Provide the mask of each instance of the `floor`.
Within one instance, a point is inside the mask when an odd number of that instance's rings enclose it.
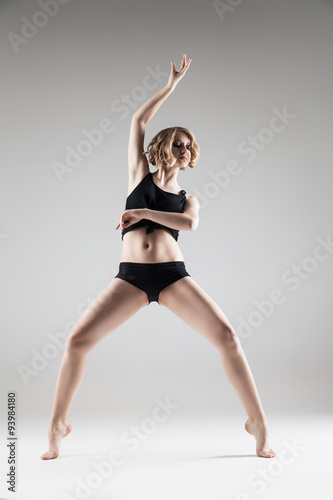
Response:
[[[17,450],[18,465],[17,472],[17,493],[7,495],[2,473],[1,498],[64,500],[82,499],[101,500],[107,499],[118,500],[186,499],[197,500],[253,500],[261,498],[267,500],[286,500],[324,498],[332,498],[333,489],[331,480],[332,468],[333,422],[331,414],[270,415],[270,445],[278,453],[275,459],[266,459],[255,456],[255,440],[243,428],[245,419],[238,414],[220,417],[181,415],[165,401],[156,400],[155,412],[145,418],[112,417],[95,419],[83,418],[76,422],[71,433],[63,440],[60,455],[56,460],[42,461],[39,457],[47,448],[46,435],[39,422],[31,422],[21,419]],[[7,466],[3,452],[1,456],[2,470]]]

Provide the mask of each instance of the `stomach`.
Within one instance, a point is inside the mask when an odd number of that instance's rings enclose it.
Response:
[[[122,250],[120,262],[153,263],[176,261],[184,261],[183,255],[178,244],[172,235],[168,230],[160,228],[156,229],[150,234],[146,234],[146,226],[142,226],[134,229],[124,234]]]

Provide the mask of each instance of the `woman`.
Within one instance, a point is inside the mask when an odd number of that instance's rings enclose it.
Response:
[[[129,176],[128,195],[125,209],[115,229],[121,228],[123,243],[119,272],[102,293],[89,307],[77,322],[67,341],[58,377],[48,433],[50,449],[40,457],[44,460],[58,457],[61,439],[70,433],[72,427],[66,418],[83,376],[88,352],[105,337],[120,326],[140,309],[154,301],[168,308],[202,335],[217,348],[226,374],[243,404],[248,417],[244,428],[256,438],[256,452],[258,456],[271,458],[277,455],[269,446],[267,420],[263,410],[253,377],[236,333],[219,306],[203,291],[186,270],[182,253],[177,243],[179,230],[195,231],[199,220],[199,204],[196,198],[180,188],[177,181],[178,172],[188,166],[193,168],[198,161],[200,149],[192,133],[187,129],[180,127],[165,129],[155,136],[144,153],[143,147],[145,127],[188,70],[192,59],[187,62],[184,54],[179,72],[175,68],[175,63],[171,61],[171,70],[167,85],[142,105],[132,118],[128,148]],[[156,172],[150,173],[145,153],[149,155],[149,161],[158,168]]]

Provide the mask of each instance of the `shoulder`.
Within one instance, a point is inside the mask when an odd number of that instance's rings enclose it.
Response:
[[[200,205],[196,197],[193,195],[189,193],[187,193],[185,194],[186,200],[186,204],[187,206],[191,206],[191,208],[194,208],[198,210],[200,209]]]

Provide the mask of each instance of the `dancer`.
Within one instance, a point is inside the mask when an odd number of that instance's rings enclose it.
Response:
[[[143,146],[146,126],[186,73],[193,58],[187,62],[184,53],[179,71],[175,67],[175,63],[171,60],[171,71],[167,84],[139,108],[133,115],[130,130],[128,154],[129,180],[126,206],[115,229],[121,229],[123,244],[119,272],[83,314],[68,337],[57,381],[53,405],[48,427],[49,450],[40,457],[44,460],[58,458],[61,440],[73,429],[67,419],[70,408],[83,377],[88,354],[95,345],[125,322],[139,310],[154,301],[167,308],[204,337],[217,349],[225,372],[243,405],[248,417],[244,428],[256,439],[256,452],[259,457],[272,458],[277,455],[269,446],[267,421],[252,374],[236,332],[221,309],[195,281],[186,269],[183,256],[177,242],[180,230],[193,231],[197,228],[199,220],[199,204],[197,199],[179,187],[177,177],[180,170],[185,171],[187,167],[194,168],[199,159],[200,149],[192,132],[185,127],[170,127],[159,132],[151,141],[145,152]],[[154,173],[150,173],[148,161],[158,169]]]

